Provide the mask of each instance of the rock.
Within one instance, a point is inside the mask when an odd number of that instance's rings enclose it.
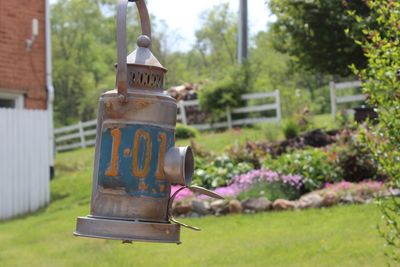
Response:
[[[356,196],[352,199],[354,199],[354,203],[359,204],[365,204],[365,199],[363,197],[359,196]]]
[[[287,210],[294,209],[296,207],[295,202],[283,199],[278,199],[274,201],[272,205],[274,210]]]
[[[390,197],[394,196],[396,197],[400,196],[400,189],[389,189],[387,190],[383,190],[385,191],[381,192],[381,196],[384,197]]]
[[[197,213],[201,215],[206,215],[210,213],[210,204],[208,202],[204,201],[199,201],[195,200],[193,201],[192,202],[192,211]]]
[[[339,197],[336,192],[332,191],[328,191],[323,195],[322,200],[322,206],[327,207],[332,206],[338,203],[339,201]]]
[[[243,209],[242,206],[241,202],[238,200],[234,199],[230,201],[228,205],[229,211],[229,213],[241,213]]]
[[[272,205],[271,201],[270,201],[265,197],[262,197],[258,198],[252,198],[244,200],[242,203],[243,208],[248,210],[252,210],[256,212],[260,212],[270,210]]]
[[[354,199],[353,197],[350,193],[340,198],[340,201],[347,204],[352,204],[354,203]]]
[[[218,215],[222,215],[230,213],[229,212],[229,206],[227,201],[225,200],[216,200],[212,202],[211,202],[210,206],[213,213],[218,216]]]
[[[215,212],[215,215],[218,216],[225,215],[229,213],[229,205],[224,206],[223,208],[219,209]]]
[[[298,208],[302,209],[307,208],[316,208],[321,207],[323,198],[318,194],[316,193],[310,193],[305,195],[304,195],[297,201],[298,207]]]
[[[191,212],[192,211],[192,207],[190,203],[177,203],[177,204],[173,209],[173,213],[177,215],[185,215]]]
[[[221,210],[222,209],[227,206],[227,201],[223,200],[216,200],[212,202],[211,202],[210,206],[213,211]]]

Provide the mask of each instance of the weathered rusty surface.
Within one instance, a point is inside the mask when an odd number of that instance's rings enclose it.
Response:
[[[154,154],[150,155],[150,146],[162,145],[159,139],[152,133],[153,139],[147,131],[153,131],[154,128],[161,133],[171,132],[168,147],[172,147],[174,142],[174,138],[175,116],[171,116],[171,110],[176,112],[176,108],[168,101],[161,102],[157,105],[154,100],[149,101],[144,98],[137,100],[134,94],[128,94],[127,104],[121,104],[118,100],[117,94],[107,98],[112,108],[106,109],[107,104],[102,105],[103,98],[100,99],[100,118],[98,126],[98,135],[96,147],[96,160],[94,174],[94,183],[98,184],[92,202],[92,215],[102,217],[133,218],[152,221],[161,221],[168,222],[167,214],[170,185],[166,180],[164,175],[157,178],[156,166],[160,160],[165,160],[159,155],[166,152],[158,149],[158,154]],[[138,158],[143,157],[143,170],[138,170],[138,164],[131,164],[129,160],[127,168],[131,168],[133,174],[132,179],[138,179],[137,190],[145,192],[149,190],[148,186],[145,180],[155,180],[160,181],[157,191],[165,194],[160,198],[152,198],[132,192],[134,187],[127,189],[127,184],[123,181],[127,180],[126,171],[123,177],[118,176],[116,168],[112,168],[116,160],[116,152],[112,150],[118,145],[121,157]],[[105,150],[100,147],[105,144],[101,139],[108,130],[111,134],[116,129],[122,130],[133,126],[131,125],[138,125],[135,131],[149,137],[134,142],[134,132],[129,136],[121,140],[117,138],[110,150]],[[100,162],[103,152],[104,156],[112,155],[105,172],[107,176],[115,177],[114,183],[111,179],[105,184],[101,184],[98,177],[104,177],[103,173],[105,168]],[[144,179],[140,178],[143,172],[148,172],[151,164],[153,167],[151,176]],[[129,103],[141,103],[143,107],[135,108],[134,104]],[[142,144],[142,154],[140,154],[138,148]],[[169,118],[165,119],[167,114],[169,114]],[[149,119],[149,115],[154,114]],[[106,186],[108,190],[104,190]],[[151,105],[145,106],[150,103]]]
[[[165,199],[158,199],[150,197],[140,196],[141,197],[131,196],[125,192],[125,188],[112,188],[108,189],[100,188],[93,203],[91,213],[94,216],[99,217],[119,219],[132,219],[146,221],[168,222],[167,217],[167,210],[164,206]]]
[[[146,123],[151,123],[155,125],[162,125],[166,127],[174,128],[176,124],[176,118],[177,108],[176,101],[172,98],[160,92],[148,92],[144,90],[140,90],[130,89],[127,95],[126,101],[125,103],[121,103],[115,90],[107,92],[100,97],[100,108],[99,115],[103,113],[104,119],[102,120],[109,120],[116,119],[120,121],[125,120],[128,122],[133,122],[131,121]]]
[[[125,220],[111,220],[99,218],[94,218],[89,216],[87,217],[79,217],[77,221],[77,229],[73,234],[77,236],[122,240],[126,243],[131,243],[131,241],[157,242],[164,243],[175,243],[180,244],[180,226],[178,225],[167,223],[140,222]]]
[[[179,225],[171,224],[168,216],[171,182],[164,174],[164,163],[167,151],[174,147],[177,106],[176,101],[164,93],[162,87],[166,70],[151,53],[150,25],[146,8],[143,0],[136,1],[142,21],[143,34],[148,35],[139,37],[137,49],[126,58],[126,28],[125,30],[127,0],[120,0],[117,18],[117,35],[118,57],[116,89],[107,92],[100,96],[97,126],[96,144],[91,205],[91,214],[83,219],[78,217],[76,235],[90,237],[118,239],[129,241],[135,240],[157,242],[172,242],[179,243]],[[194,164],[186,161],[177,161],[176,166],[170,168],[184,169],[183,164]]]

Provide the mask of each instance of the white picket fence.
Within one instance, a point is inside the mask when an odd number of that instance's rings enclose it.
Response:
[[[56,147],[57,152],[62,151],[70,150],[78,148],[85,148],[91,146],[95,144],[97,119],[92,120],[84,122],[80,122],[77,124],[55,129],[54,131]]]
[[[210,124],[211,123],[199,124],[188,124],[187,120],[186,111],[186,107],[199,107],[199,100],[182,101],[178,102],[179,112],[177,116],[177,120],[182,122],[182,124],[189,125],[200,130],[205,130],[219,128],[231,128],[234,126],[246,125],[264,122],[271,122],[275,121],[278,122],[281,120],[281,116],[280,95],[279,90],[276,90],[272,92],[263,92],[259,93],[245,94],[241,96],[242,100],[248,101],[257,99],[258,100],[263,99],[274,98],[274,103],[270,104],[253,105],[253,106],[248,105],[244,107],[236,108],[226,108],[226,121]],[[268,111],[271,110],[275,110],[275,117],[264,117],[266,116],[248,118],[240,119],[232,119],[232,115],[239,114],[245,114],[257,112]]]
[[[50,199],[50,153],[48,111],[43,111],[8,109],[0,109],[0,220],[10,218],[30,212],[32,212],[46,205]]]
[[[269,104],[252,105],[254,106],[247,105],[243,107],[231,109],[227,107],[226,114],[226,121],[210,124],[189,124],[186,115],[186,107],[199,107],[199,100],[179,101],[178,104],[178,109],[177,120],[182,122],[183,124],[192,126],[200,130],[214,129],[219,128],[232,128],[233,126],[246,125],[264,122],[279,122],[281,119],[280,95],[278,90],[274,91],[241,95],[242,99],[246,101],[255,100],[274,99],[273,103]],[[96,126],[97,120],[90,120],[92,121],[80,122],[77,124],[55,129],[54,133],[55,137],[56,149],[58,151],[64,151],[79,148],[84,148],[95,144],[96,132]],[[262,116],[239,119],[234,119],[235,114],[244,114],[274,110],[275,110],[275,117],[268,117]]]
[[[361,81],[350,81],[348,82],[342,82],[340,83],[330,82],[330,90],[331,108],[331,112],[334,120],[335,120],[338,109],[338,104],[349,103],[353,102],[362,101],[366,99],[366,97],[364,94],[346,95],[338,96],[338,93],[346,89],[353,88],[360,88],[362,85]],[[355,112],[351,109],[345,111],[348,113],[352,113]]]

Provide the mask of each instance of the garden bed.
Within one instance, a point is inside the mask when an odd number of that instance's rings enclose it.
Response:
[[[221,214],[245,212],[249,213],[263,211],[327,207],[338,204],[359,203],[370,203],[374,198],[400,194],[398,190],[386,188],[385,181],[386,176],[378,169],[377,164],[366,145],[360,141],[361,132],[368,129],[344,128],[345,129],[326,132],[319,129],[313,130],[302,134],[297,137],[274,143],[248,141],[243,146],[236,145],[226,150],[225,154],[216,156],[201,149],[194,144],[194,149],[196,153],[196,170],[194,175],[193,184],[212,190],[226,198],[226,200],[212,200],[206,197],[193,195],[188,189],[179,194],[173,207],[175,215],[196,216],[212,214],[217,215]],[[174,187],[173,192],[178,188]]]

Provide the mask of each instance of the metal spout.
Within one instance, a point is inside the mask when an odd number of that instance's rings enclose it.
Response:
[[[190,146],[184,147],[174,147],[169,149],[165,157],[164,168],[165,177],[171,184],[175,184],[189,186],[192,180],[193,175],[194,171],[194,158],[192,150]]]

